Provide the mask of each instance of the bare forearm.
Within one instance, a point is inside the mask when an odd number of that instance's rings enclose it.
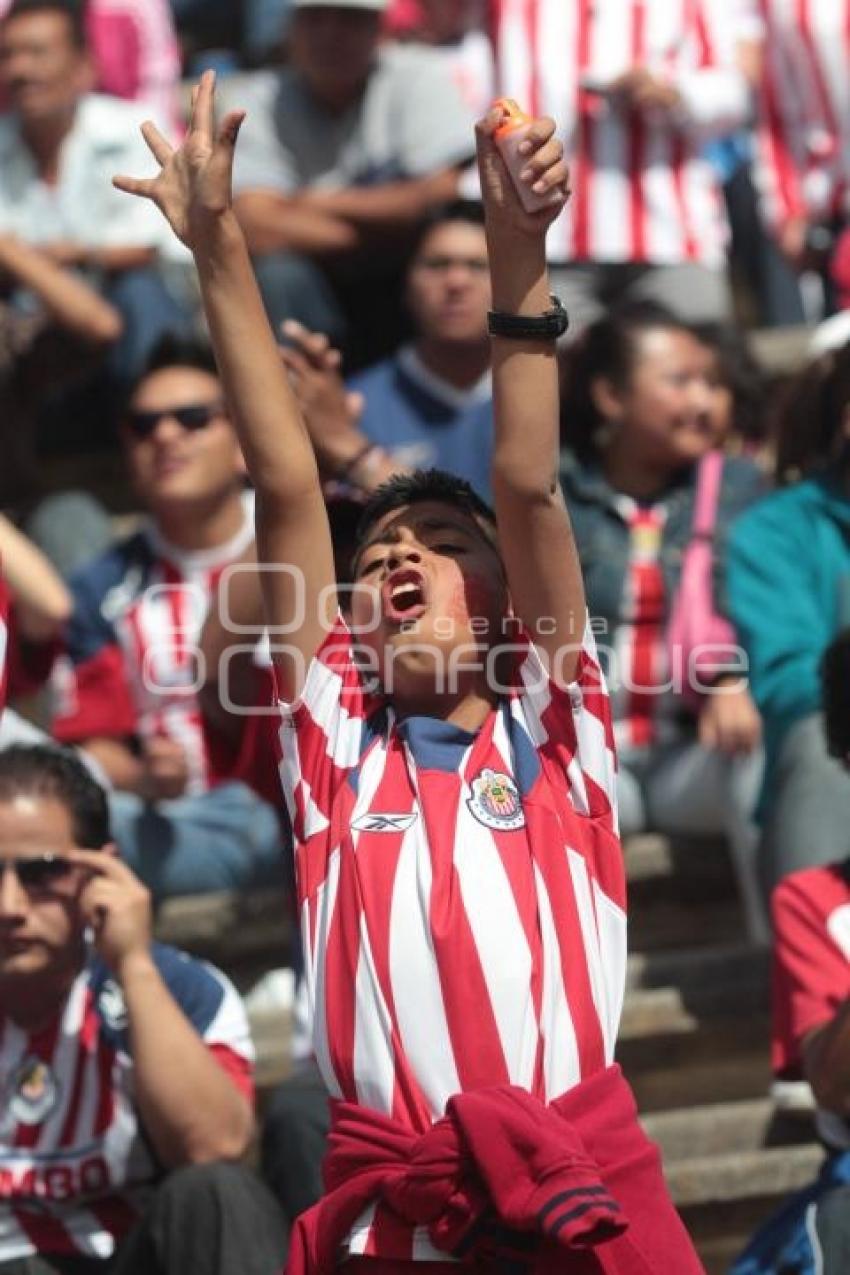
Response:
[[[143,795],[144,768],[141,761],[123,740],[104,737],[97,737],[82,741],[82,746],[99,764],[114,787],[119,790]]]
[[[128,1011],[130,1041],[134,1065],[134,1094],[143,1125],[163,1163],[169,1167],[242,1157],[254,1131],[250,1106],[215,1060],[167,990],[148,952],[131,957],[117,973]]]
[[[23,241],[2,238],[0,240],[0,269],[4,269],[22,286],[36,294],[56,322],[82,339],[94,344],[107,343],[117,339],[121,332],[122,322],[118,311],[73,273],[60,267],[46,255]]]
[[[120,273],[147,268],[156,262],[156,252],[153,248],[133,246],[89,249],[84,263],[107,273]]]
[[[585,623],[586,605],[581,567],[558,478],[559,394],[555,341],[493,338],[493,380],[495,436],[492,475],[493,492],[499,526],[505,530],[503,553],[515,606],[536,637],[543,639],[542,621],[550,634],[553,627],[558,639],[544,644],[558,650],[559,678],[569,681],[574,676]],[[521,237],[489,242],[494,309],[528,316],[541,315],[551,306],[543,240],[527,241]]]
[[[152,247],[133,245],[125,245],[106,247],[94,246],[72,241],[61,241],[45,245],[45,250],[55,264],[67,268],[84,268],[109,273],[120,273],[131,270],[146,268],[156,261],[156,250]]]
[[[458,172],[452,168],[426,177],[394,182],[372,187],[350,187],[336,191],[306,191],[298,198],[305,208],[339,218],[364,229],[407,226],[416,223],[436,204],[447,202],[458,196]]]
[[[70,616],[73,604],[69,591],[51,564],[41,551],[4,516],[0,514],[0,561],[15,607],[16,616],[22,636],[32,641],[43,641],[54,637]]]
[[[850,1000],[844,1002],[832,1022],[820,1030],[810,1039],[805,1048],[805,1070],[819,1104],[826,1109],[834,1111],[843,1116],[850,1114]]]
[[[341,217],[317,208],[306,206],[295,200],[269,193],[239,195],[234,206],[251,252],[261,254],[283,251],[298,252],[318,257],[356,250],[360,245],[360,236],[352,225]]]
[[[514,487],[543,495],[554,491],[557,476],[559,392],[555,342],[494,338],[492,342],[495,443],[494,450],[494,476],[501,476]],[[489,242],[494,309],[517,315],[538,316],[551,307],[544,244],[512,239]]]
[[[245,458],[259,498],[265,508],[285,508],[300,497],[320,491],[314,452],[284,370],[252,269],[244,237],[233,215],[228,214],[195,250],[205,310],[227,397],[232,407]]]

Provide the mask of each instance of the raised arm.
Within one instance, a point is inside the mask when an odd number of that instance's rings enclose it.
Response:
[[[549,654],[553,673],[560,682],[569,682],[575,673],[585,622],[585,598],[577,551],[558,479],[558,375],[554,340],[493,338],[494,445],[492,483],[501,549],[514,608],[531,633],[537,646]],[[527,168],[531,181],[554,193],[551,206],[533,215],[524,212],[492,137],[501,117],[498,110],[490,113],[478,126],[478,147],[494,309],[516,315],[538,316],[551,308],[545,253],[545,230],[563,206],[568,178],[561,145],[554,136],[554,122],[543,118],[533,124]]]
[[[143,125],[144,138],[161,167],[158,177],[146,180],[116,177],[118,189],[153,200],[195,257],[206,314],[222,380],[257,496],[256,507],[258,555],[261,564],[267,619],[273,633],[285,626],[287,634],[271,639],[287,646],[274,654],[282,693],[290,700],[299,694],[305,670],[336,613],[331,540],[314,453],[265,314],[244,239],[232,210],[231,176],[234,150],[243,115],[232,111],[214,134],[214,74],[207,72],[194,92],[192,116],[186,141],[175,151],[151,123]]]

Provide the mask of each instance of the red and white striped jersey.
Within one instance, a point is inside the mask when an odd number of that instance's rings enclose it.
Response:
[[[669,688],[669,660],[667,648],[668,599],[661,559],[662,538],[668,510],[664,502],[651,507],[640,506],[632,498],[618,494],[616,505],[629,530],[629,552],[620,622],[613,635],[617,674],[610,687],[616,747],[624,760],[632,753],[676,737],[678,733],[673,717],[677,706]]]
[[[575,683],[565,691],[548,678],[539,653],[525,634],[510,636],[515,665],[504,697],[475,734],[429,716],[398,720],[391,706],[370,691],[356,662],[351,635],[341,618],[311,664],[301,700],[282,709],[282,784],[293,825],[307,986],[317,1059],[331,1094],[372,1107],[421,1132],[442,1114],[451,1095],[481,1086],[516,1084],[548,1102],[611,1063],[622,1005],[626,952],[625,886],[621,849],[616,832],[615,758],[607,695],[588,626]],[[439,1260],[424,1231],[403,1226],[379,1205],[369,1209],[349,1234],[349,1251],[406,1260]]]
[[[151,527],[115,546],[79,572],[72,581],[74,609],[66,636],[66,658],[59,660],[54,676],[57,709],[52,733],[63,742],[76,743],[95,737],[168,737],[182,744],[190,767],[189,794],[198,794],[231,776],[220,750],[211,750],[197,694],[200,686],[197,642],[222,571],[244,553],[253,538],[253,520],[247,506],[244,526],[230,542],[207,551],[186,554],[164,543]]]
[[[774,951],[772,989],[772,1062],[775,1075],[789,1080],[803,1077],[803,1049],[807,1036],[832,1022],[850,996],[850,860],[793,872],[777,885],[771,901],[774,936]],[[820,1109],[817,1118],[818,1131],[827,1145],[844,1150],[850,1149],[850,1121],[835,1112]]]
[[[746,0],[493,0],[498,92],[514,98],[533,114],[549,114],[557,120],[571,166],[572,198],[550,231],[548,249],[551,262],[648,263],[666,264],[696,261],[713,267],[723,264],[727,225],[713,170],[702,154],[707,140],[733,131],[747,122],[751,106],[748,86],[736,63],[736,41],[752,33],[746,19]],[[620,109],[604,90],[617,76],[633,66],[643,66],[674,85],[682,99],[676,111],[637,112]]]
[[[38,1253],[47,1255],[74,1254],[106,1259],[133,1225],[162,1175],[141,1127],[133,1102],[133,1061],[130,1051],[126,1009],[120,987],[97,959],[79,973],[56,1020],[34,1034],[25,1032],[0,1012],[0,1208],[0,1264]],[[252,1100],[254,1053],[244,1009],[235,989],[220,972],[173,949],[154,945],[152,953],[162,979],[194,1028],[242,1093]]]
[[[758,0],[766,34],[755,169],[768,221],[777,228],[790,218],[825,219],[846,208],[850,173],[850,0]]]

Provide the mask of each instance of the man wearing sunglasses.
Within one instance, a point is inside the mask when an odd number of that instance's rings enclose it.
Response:
[[[158,897],[246,887],[277,880],[282,870],[282,835],[275,810],[240,779],[247,755],[239,740],[225,743],[205,724],[196,695],[205,676],[196,646],[212,595],[225,569],[251,551],[254,524],[245,498],[243,462],[210,351],[196,342],[168,338],[154,351],[148,369],[129,397],[120,430],[132,483],[149,517],[142,529],[93,561],[71,580],[75,609],[66,635],[67,656],[57,675],[59,709],[53,731],[62,742],[83,746],[99,763],[115,788],[110,801],[114,832],[123,857]]]
[[[280,1267],[286,1240],[276,1203],[249,1173],[236,1165],[253,1133],[253,1048],[242,1003],[229,981],[215,968],[151,941],[151,895],[115,853],[105,794],[71,753],[51,747],[15,747],[0,754],[0,1275],[230,1275],[273,1275]]]

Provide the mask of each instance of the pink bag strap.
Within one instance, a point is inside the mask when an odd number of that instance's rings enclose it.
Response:
[[[713,536],[716,523],[719,494],[725,457],[721,451],[712,450],[703,457],[699,464],[692,529],[692,537],[710,540]]]

